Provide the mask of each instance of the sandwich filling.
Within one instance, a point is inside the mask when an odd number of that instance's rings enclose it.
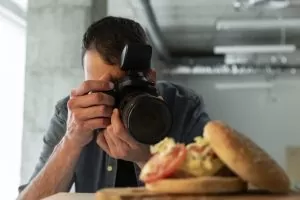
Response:
[[[151,154],[153,155],[151,159],[147,162],[141,171],[140,176],[140,180],[146,183],[150,183],[164,178],[187,178],[209,176],[213,176],[217,174],[225,165],[218,157],[214,152],[210,146],[208,141],[203,138],[199,136],[195,138],[193,143],[186,145],[174,142],[174,139],[168,137],[156,144],[150,147]]]

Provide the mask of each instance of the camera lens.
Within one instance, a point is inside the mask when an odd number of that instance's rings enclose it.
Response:
[[[122,119],[126,127],[129,131],[132,136],[138,141],[145,144],[154,144],[162,140],[166,136],[170,129],[172,124],[172,117],[171,113],[169,109],[164,101],[148,94],[140,94],[132,97],[128,100],[127,98],[126,106],[125,104],[122,111]]]

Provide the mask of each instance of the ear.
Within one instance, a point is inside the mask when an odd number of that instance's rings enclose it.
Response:
[[[154,83],[156,83],[156,79],[157,81],[156,77],[156,73],[155,69],[153,69],[151,68],[148,72],[146,76],[148,80]]]

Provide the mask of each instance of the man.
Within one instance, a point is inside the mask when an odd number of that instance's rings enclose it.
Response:
[[[113,109],[114,101],[113,97],[101,92],[114,88],[113,81],[119,79],[125,75],[120,68],[120,56],[125,44],[136,43],[147,44],[146,33],[139,24],[131,20],[117,17],[106,17],[91,25],[86,32],[83,39],[83,54],[82,58],[85,76],[85,81],[77,88],[72,90],[70,95],[58,102],[55,108],[55,113],[51,120],[49,128],[43,139],[43,149],[33,174],[28,184],[20,187],[19,199],[26,200],[36,200],[60,192],[69,192],[71,185],[75,183],[76,192],[94,192],[101,188],[110,187],[143,186],[138,177],[141,169],[150,156],[149,147],[134,140],[128,133],[121,120],[117,109]],[[204,110],[203,103],[200,97],[190,90],[181,86],[167,82],[157,82],[156,85],[161,95],[173,112],[173,125],[168,136],[173,137],[176,141],[188,143],[192,141],[195,136],[201,135],[204,126],[210,119]],[[154,70],[150,70],[147,75],[152,81],[156,81]],[[104,130],[96,136],[92,131],[99,128]],[[95,93],[87,94],[91,91],[100,91]]]

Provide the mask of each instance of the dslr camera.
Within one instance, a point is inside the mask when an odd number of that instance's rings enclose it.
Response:
[[[146,78],[145,74],[150,70],[151,66],[152,49],[150,45],[138,44],[125,45],[121,55],[121,70],[126,71],[126,76],[120,80],[114,82],[115,88],[108,93],[115,98],[115,106],[119,109],[122,121],[131,136],[136,140],[144,144],[154,144],[162,140],[167,135],[171,128],[172,124],[172,115],[168,106],[165,101],[159,98],[159,94],[154,84]]]

